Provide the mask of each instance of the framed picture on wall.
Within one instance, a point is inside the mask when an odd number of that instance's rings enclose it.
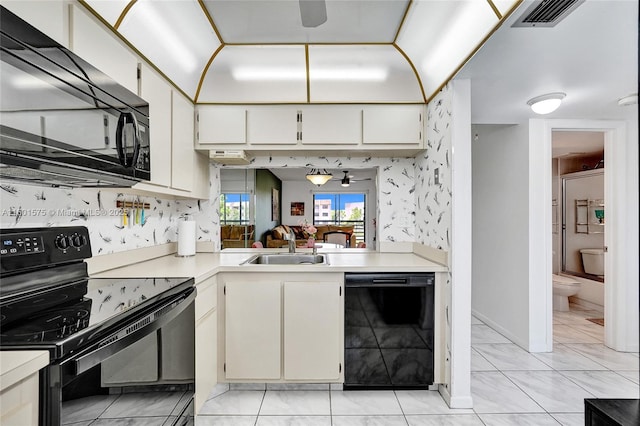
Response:
[[[279,190],[276,188],[272,188],[272,221],[279,221],[280,216],[279,201]]]
[[[291,216],[304,216],[305,212],[305,206],[304,202],[291,202]]]

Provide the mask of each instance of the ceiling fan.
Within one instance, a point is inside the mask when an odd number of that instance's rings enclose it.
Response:
[[[351,182],[355,182],[371,180],[371,178],[356,179],[355,180],[353,175],[349,175],[349,171],[344,170],[346,171],[343,171],[344,175],[344,176],[341,181],[341,186],[344,187],[349,187],[351,183]]]
[[[310,28],[318,27],[327,21],[326,3],[325,0],[299,0],[300,12],[303,27]]]

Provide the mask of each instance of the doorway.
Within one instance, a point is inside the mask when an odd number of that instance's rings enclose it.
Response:
[[[637,146],[630,142],[633,138],[627,135],[628,130],[633,134],[638,129],[629,129],[624,121],[565,120],[530,120],[529,145],[529,194],[530,216],[529,224],[530,238],[529,250],[530,324],[530,351],[535,352],[551,351],[553,343],[552,298],[553,247],[551,236],[548,230],[552,228],[552,196],[551,169],[552,135],[554,131],[600,131],[604,133],[605,156],[608,166],[605,170],[605,191],[607,202],[607,216],[612,219],[607,222],[607,232],[605,236],[605,268],[609,285],[605,286],[605,345],[617,351],[638,351],[638,261]]]

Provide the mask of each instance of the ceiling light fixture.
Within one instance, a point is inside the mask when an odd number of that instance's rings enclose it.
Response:
[[[638,95],[636,92],[635,94],[631,94],[627,96],[623,97],[618,100],[618,105],[621,106],[628,106],[633,105],[638,103]]]
[[[308,174],[307,172],[306,178],[314,184],[318,186],[324,185],[326,183],[333,177],[330,173],[325,170],[327,169],[312,169]]]
[[[547,94],[530,99],[527,103],[535,113],[543,115],[548,114],[556,110],[560,105],[566,94],[561,92],[556,92],[554,93]]]
[[[341,186],[344,187],[349,187],[350,185],[350,179],[348,175],[348,171],[343,171],[344,175],[345,174],[341,181]]]

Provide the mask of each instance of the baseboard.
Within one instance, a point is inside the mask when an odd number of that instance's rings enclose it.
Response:
[[[473,409],[473,400],[470,395],[466,396],[452,397],[448,388],[443,384],[438,385],[438,391],[443,398],[447,404],[451,409]]]
[[[494,321],[472,309],[472,315],[474,316],[490,327],[496,331],[501,334],[512,342],[529,352],[529,341],[523,341],[501,326],[494,322]]]

